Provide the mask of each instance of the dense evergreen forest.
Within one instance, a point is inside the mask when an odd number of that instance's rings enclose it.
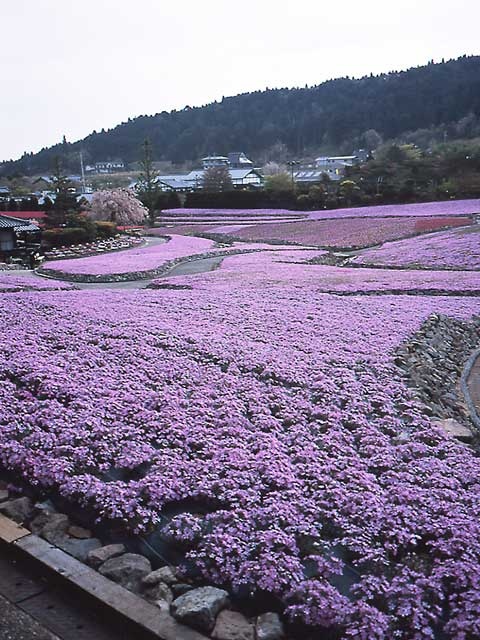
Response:
[[[21,159],[0,164],[0,175],[35,174],[50,171],[56,156],[62,156],[65,167],[78,172],[78,153],[82,149],[87,162],[120,158],[129,164],[139,159],[142,140],[151,139],[156,159],[182,163],[195,161],[209,153],[226,153],[233,150],[245,150],[257,163],[272,160],[286,160],[275,156],[304,157],[317,153],[347,153],[358,147],[370,148],[381,141],[394,140],[427,146],[446,139],[468,138],[480,135],[480,56],[465,56],[456,60],[428,65],[404,71],[353,79],[347,77],[329,81],[313,87],[259,91],[222,99],[206,106],[137,117],[108,131],[94,132],[83,140],[73,143],[64,142],[34,154],[25,154]]]

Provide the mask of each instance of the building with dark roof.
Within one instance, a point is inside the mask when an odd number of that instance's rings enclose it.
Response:
[[[40,228],[36,225],[26,220],[22,220],[12,217],[4,215],[0,215],[0,262],[23,261],[27,260],[30,253],[36,251],[40,248],[41,232]]]

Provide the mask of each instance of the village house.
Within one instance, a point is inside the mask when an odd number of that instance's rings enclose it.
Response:
[[[365,161],[368,155],[364,150],[360,150],[349,156],[321,156],[315,159],[315,164],[299,168],[293,175],[294,179],[296,183],[320,183],[325,175],[333,182],[337,182],[345,178],[348,169]]]
[[[2,214],[0,217],[0,262],[4,262],[8,263],[13,262],[23,263],[28,261],[30,254],[37,251],[40,247],[41,232],[39,227],[28,220],[23,220]]]
[[[262,175],[258,170],[253,168],[253,162],[242,152],[235,152],[225,156],[213,155],[202,158],[202,169],[193,170],[186,174],[178,174],[158,176],[157,181],[162,191],[170,191],[183,192],[199,190],[202,188],[204,172],[210,168],[215,167],[227,167],[233,184],[234,188],[258,188],[263,186],[264,180]],[[130,186],[135,189],[135,182]]]
[[[10,197],[10,190],[8,187],[4,186],[0,186],[0,200],[8,200]]]
[[[110,174],[125,171],[126,167],[124,162],[121,160],[115,160],[113,161],[103,161],[97,162],[92,165],[87,165],[85,168],[85,172],[90,174],[94,173],[99,174]]]

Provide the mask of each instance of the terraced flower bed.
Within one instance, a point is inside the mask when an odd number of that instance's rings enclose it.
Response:
[[[157,279],[150,290],[50,290],[71,286],[27,277],[4,275],[6,289],[0,307],[0,469],[39,492],[120,531],[139,534],[182,559],[177,577],[228,589],[254,612],[282,611],[289,639],[302,640],[475,640],[480,637],[480,463],[473,434],[463,445],[448,434],[437,418],[461,418],[468,435],[469,413],[459,410],[458,379],[479,331],[480,293],[476,226],[416,237],[384,245],[384,250],[407,243],[408,259],[431,270],[382,268],[314,264],[336,256],[319,249],[258,242],[231,242],[221,246],[208,239],[174,235],[169,242],[107,255],[50,263],[52,275],[107,281],[163,273],[178,261],[226,256],[214,272]],[[332,241],[366,242],[375,227],[378,234],[433,231],[437,224],[463,224],[466,213],[432,214],[432,205],[416,205],[418,213],[397,217],[282,223],[257,226],[328,230]]]
[[[55,282],[27,276],[0,275],[0,293],[12,293],[22,291],[42,291],[65,290],[69,290],[75,288],[72,284],[61,282]]]
[[[441,202],[433,202],[398,205],[383,205],[303,212],[283,209],[174,209],[162,211],[161,218],[174,220],[179,218],[197,220],[201,219],[224,220],[233,220],[239,217],[254,220],[256,216],[265,219],[271,217],[272,221],[278,217],[292,216],[306,217],[314,220],[348,218],[381,217],[410,217],[469,216],[480,214],[480,199],[470,199],[468,200],[452,200]]]
[[[150,246],[137,248],[115,253],[83,258],[47,262],[37,271],[41,274],[79,281],[109,281],[139,279],[155,275],[156,271],[161,271],[163,265],[168,262],[195,254],[201,254],[210,251],[214,246],[214,242],[206,239],[172,235],[167,242]]]
[[[294,282],[308,289],[313,288],[316,294],[327,293],[339,295],[437,295],[476,296],[480,295],[480,274],[471,271],[453,272],[443,270],[424,272],[367,268],[339,267],[313,263],[325,252],[311,251],[295,251],[281,250],[274,252],[258,252],[225,257],[212,280],[207,280],[201,275],[158,279],[151,282],[149,288],[184,287],[194,290],[201,287],[242,286],[286,286],[290,283]]]
[[[400,205],[386,205],[352,208],[348,208],[325,211],[317,211],[309,213],[309,219],[327,219],[331,218],[335,219],[347,217],[405,217],[417,216],[421,217],[454,216],[468,216],[480,213],[480,199],[471,199],[469,200],[454,200],[439,202],[420,203]]]
[[[178,209],[163,210],[160,217],[164,220],[168,219],[174,221],[179,219],[206,220],[233,220],[237,218],[253,220],[257,218],[266,219],[270,218],[275,219],[279,217],[302,219],[308,215],[306,212],[299,212],[282,209],[205,209],[182,208]]]
[[[480,228],[476,225],[470,228],[447,231],[418,238],[407,239],[385,244],[381,247],[367,250],[353,260],[355,264],[390,266],[403,268],[480,270]]]
[[[442,434],[414,399],[394,361],[395,351],[434,312],[467,319],[480,311],[480,299],[418,296],[341,297],[318,293],[318,279],[311,279],[311,266],[295,264],[298,253],[291,252],[288,265],[276,262],[258,274],[258,268],[246,269],[246,257],[228,259],[218,272],[194,276],[195,290],[42,292],[6,296],[0,309],[0,401],[4,410],[0,422],[0,464],[28,481],[96,511],[99,517],[142,531],[160,529],[164,537],[177,545],[208,581],[244,593],[268,593],[282,602],[290,619],[306,622],[317,639],[326,630],[334,638],[412,638],[417,637],[476,638],[480,633],[480,603],[478,583],[480,572],[480,462],[474,452]],[[167,510],[176,514],[168,521],[161,516]]]
[[[112,255],[71,260],[64,260],[47,263],[37,270],[39,274],[55,278],[59,278],[76,282],[116,282],[148,279],[162,275],[180,262],[215,257],[221,255],[255,252],[261,250],[274,250],[270,245],[261,243],[233,242],[222,244],[207,239],[177,235],[169,236],[168,242]],[[288,248],[280,243],[274,249],[279,250]]]
[[[464,226],[471,224],[471,218],[459,216],[458,217],[418,218],[354,218],[334,220],[314,220],[284,223],[270,223],[259,225],[243,226],[227,226],[212,228],[211,232],[232,235],[239,239],[246,240],[271,240],[291,242],[337,248],[359,248],[382,243],[387,241],[450,227]]]

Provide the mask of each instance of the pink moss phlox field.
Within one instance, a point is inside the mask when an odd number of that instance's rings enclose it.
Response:
[[[480,299],[409,296],[342,297],[317,293],[319,279],[310,277],[311,266],[277,262],[281,254],[268,253],[269,263],[257,276],[248,260],[261,260],[261,254],[225,260],[224,269],[192,277],[195,290],[40,292],[4,296],[0,310],[2,338],[0,345],[0,464],[38,485],[95,509],[100,517],[121,520],[140,530],[163,523],[160,514],[167,505],[198,504],[198,508],[178,514],[162,531],[180,544],[208,581],[235,589],[266,590],[284,601],[290,617],[330,629],[335,637],[382,640],[444,638],[463,640],[480,638],[480,462],[476,454],[435,428],[413,399],[392,359],[396,347],[415,332],[433,312],[467,319],[480,312]],[[144,470],[129,480],[112,480],[111,470]]]
[[[154,270],[166,262],[179,258],[210,251],[214,245],[213,241],[201,238],[196,238],[178,235],[172,235],[168,242],[151,246],[136,248],[114,253],[75,259],[57,260],[43,264],[46,269],[66,273],[86,275],[107,275]]]
[[[354,218],[334,220],[313,220],[284,223],[271,223],[244,227],[240,226],[232,226],[218,227],[211,232],[232,234],[241,239],[258,240],[279,240],[332,247],[363,247],[427,231],[431,231],[449,226],[458,226],[471,224],[470,218],[460,217],[450,219],[443,217],[428,219],[429,225],[421,224],[427,221],[417,217],[405,218]]]
[[[213,280],[206,280],[202,275],[153,280],[153,286],[167,283],[197,287],[245,286],[260,287],[287,285],[302,287],[306,291],[312,290],[316,293],[360,293],[393,291],[397,292],[424,291],[458,293],[469,292],[480,295],[480,273],[468,271],[414,271],[350,267],[338,267],[305,263],[326,253],[321,251],[296,250],[278,251],[258,252],[227,257],[223,260]]]
[[[480,269],[480,232],[476,225],[471,228],[447,231],[426,236],[420,238],[406,239],[386,244],[384,246],[366,251],[353,260],[358,264],[373,264],[404,267],[467,269]]]
[[[36,290],[40,291],[57,290],[65,290],[74,289],[74,286],[68,283],[62,283],[30,276],[2,275],[0,273],[0,292],[12,292],[26,290]]]
[[[224,219],[226,220],[239,218],[244,219],[250,219],[261,218],[266,219],[270,218],[285,217],[289,218],[296,217],[301,218],[307,215],[305,212],[292,211],[284,209],[208,209],[181,208],[177,209],[162,210],[161,214],[161,218],[165,220],[168,219],[174,220],[180,218],[184,219],[189,218],[195,219],[202,218],[208,220]]]
[[[368,217],[388,217],[447,216],[467,216],[480,213],[480,199],[471,199],[467,200],[452,200],[441,202],[433,202],[398,205],[384,205],[326,210],[308,212],[294,211],[283,209],[258,209],[254,210],[246,209],[174,209],[162,211],[162,218],[189,217],[193,220],[200,218],[215,218],[234,219],[238,217],[253,218],[257,216],[265,218],[269,217],[293,215],[302,215],[314,220],[328,219]]]
[[[470,199],[468,200],[453,200],[441,202],[435,202],[395,205],[386,205],[339,209],[328,211],[317,211],[309,213],[309,219],[316,219],[354,217],[371,217],[426,216],[458,216],[471,215],[480,213],[480,199]]]

